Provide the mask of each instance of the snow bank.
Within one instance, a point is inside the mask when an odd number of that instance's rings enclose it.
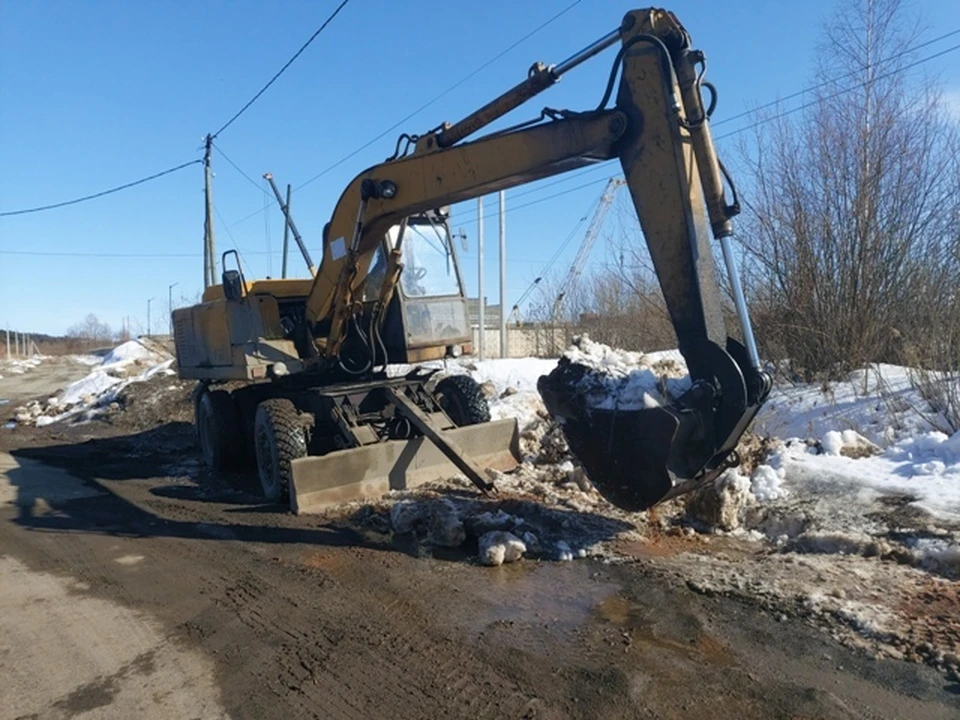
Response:
[[[156,359],[156,353],[148,348],[138,341],[132,340],[123,343],[110,351],[103,359],[101,364],[105,367],[121,365],[138,360],[146,360],[148,361]]]
[[[487,386],[492,393],[489,402],[492,420],[516,418],[518,422],[518,427],[522,430],[538,422],[546,413],[537,389],[537,382],[540,376],[547,374],[557,365],[554,359],[524,358],[522,359],[494,359],[464,364],[463,369],[482,385]]]
[[[146,347],[135,339],[122,344],[111,351],[101,359],[97,358],[97,366],[85,377],[69,385],[56,396],[51,398],[45,403],[34,402],[17,409],[15,416],[16,421],[41,427],[65,420],[80,417],[90,418],[92,412],[113,402],[121,390],[131,383],[145,381],[160,373],[172,375],[172,359]],[[74,360],[90,366],[94,356],[76,356]]]
[[[933,407],[916,386],[915,373],[911,368],[886,364],[877,364],[850,374],[845,380],[837,382],[802,384],[778,384],[761,410],[754,425],[754,431],[761,435],[791,438],[822,437],[829,431],[853,430],[880,447],[886,447],[901,439],[934,430],[944,431],[950,427],[943,415]]]
[[[908,498],[912,504],[941,519],[960,522],[960,433],[949,436],[940,432],[928,432],[898,442],[876,455],[861,457],[844,457],[832,442],[824,447],[824,454],[816,454],[812,448],[796,443],[791,444],[785,456],[786,468],[792,484],[800,492],[826,481],[851,487],[867,488],[873,491],[872,496],[894,494]],[[869,493],[864,499],[872,499]]]

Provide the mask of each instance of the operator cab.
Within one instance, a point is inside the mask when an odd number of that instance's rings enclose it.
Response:
[[[448,222],[448,212],[444,208],[408,218],[405,224],[398,224],[389,229],[372,262],[364,288],[363,299],[370,302],[377,299],[386,269],[388,252],[399,246],[402,253],[402,268],[397,289],[388,314],[400,313],[403,323],[386,322],[387,328],[402,326],[403,336],[390,338],[407,349],[407,356],[420,354],[441,357],[446,354],[457,355],[469,350],[472,336],[457,254]]]

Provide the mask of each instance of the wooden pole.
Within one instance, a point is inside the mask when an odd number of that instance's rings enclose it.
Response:
[[[211,160],[211,153],[213,138],[208,134],[205,140],[204,171],[205,187],[204,250],[204,288],[216,284],[217,272],[213,219],[212,181]]]

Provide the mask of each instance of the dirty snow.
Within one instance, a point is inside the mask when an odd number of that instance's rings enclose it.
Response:
[[[47,357],[42,355],[35,355],[30,358],[6,360],[0,362],[0,368],[11,375],[21,375],[40,365]]]
[[[173,359],[157,350],[149,347],[137,340],[131,340],[116,347],[101,358],[93,356],[75,356],[74,360],[93,368],[87,376],[71,384],[55,396],[44,402],[35,401],[17,409],[14,416],[16,422],[41,427],[69,419],[85,420],[94,417],[98,410],[110,405],[114,401],[121,390],[131,383],[146,381],[157,374],[174,375],[172,368]]]

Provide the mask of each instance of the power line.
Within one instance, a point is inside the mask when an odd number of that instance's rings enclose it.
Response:
[[[212,135],[213,139],[217,137],[245,112],[288,68],[306,49],[332,21],[349,2],[349,0],[343,0],[333,12],[313,34],[300,48],[281,68],[243,107],[220,128]]]
[[[139,258],[143,259],[200,257],[199,253],[149,253],[145,254],[129,253],[99,253],[65,252],[28,251],[10,250],[0,250],[0,255],[40,256],[45,257],[80,257],[103,258]],[[517,205],[507,209],[507,214],[528,207],[553,199],[602,182],[606,182],[609,178],[605,177],[541,198],[523,204]],[[247,251],[245,255],[267,255],[267,251]],[[497,217],[499,213],[495,213],[487,217]],[[233,240],[232,234],[228,232]]]
[[[548,188],[582,178],[593,173],[600,171],[610,172],[609,160],[604,160],[587,168],[565,174],[558,179],[518,192],[511,192],[509,196],[512,202],[519,198],[543,191]],[[457,218],[457,224],[469,224],[476,220],[476,210],[470,210],[469,213]],[[494,212],[492,217],[498,216],[498,212]],[[549,196],[556,197],[556,194]],[[491,217],[485,215],[484,218]]]
[[[867,81],[850,86],[844,89],[821,98],[816,99],[796,107],[759,120],[751,124],[723,134],[716,136],[715,140],[727,138],[811,107],[825,101],[834,99],[852,91],[863,88],[870,84],[905,71],[942,56],[960,49],[960,43],[939,52],[908,64],[902,67],[874,77]]]
[[[70,200],[52,204],[19,210],[0,212],[0,217],[12,216],[51,210],[92,200],[124,190],[150,181],[202,162],[199,158],[134,181],[107,190]]]
[[[191,258],[202,257],[201,253],[148,253],[144,254],[132,253],[106,253],[34,251],[0,250],[1,255],[52,257],[103,258],[125,258],[148,259],[175,258]]]
[[[254,180],[235,163],[226,154],[217,144],[212,143],[212,145],[217,152],[239,173],[252,185],[260,192],[263,191],[263,186]]]
[[[579,4],[583,0],[575,0],[555,14],[454,84],[398,121],[382,132],[306,181],[294,188],[295,192],[319,179],[383,138],[454,90],[468,81],[537,33],[558,19]],[[263,212],[261,208],[233,223],[231,228],[241,224]]]
[[[854,70],[839,77],[826,80],[816,85],[802,89],[784,97],[761,105],[751,110],[747,110],[711,123],[715,127],[752,114],[815,91],[842,80],[860,74],[860,70]],[[906,55],[960,33],[960,27],[935,38],[882,59],[876,64],[881,66]]]
[[[454,84],[360,147],[351,153],[295,188],[295,192],[323,176],[399,127],[430,106],[448,94],[468,81],[541,30],[556,20],[581,2],[583,0],[576,0],[528,33]]]
[[[549,200],[557,198],[600,183],[609,181],[610,177],[605,177],[581,184],[571,188],[518,205],[514,205],[508,208],[506,212],[509,213],[545,202]],[[499,217],[499,210],[483,216],[485,220]]]

